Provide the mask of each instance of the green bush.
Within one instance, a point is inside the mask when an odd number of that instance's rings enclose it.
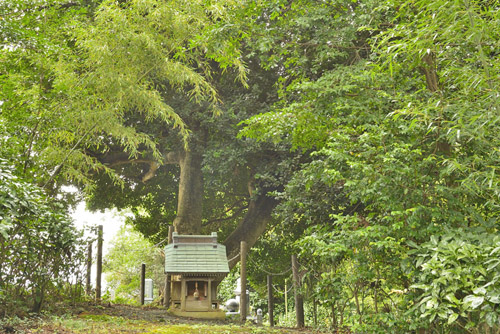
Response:
[[[486,328],[498,328],[500,309],[500,235],[483,231],[466,231],[462,229],[447,233],[440,237],[433,236],[430,240],[415,249],[417,271],[415,275],[416,283],[411,286],[418,295],[417,302],[412,310],[416,317],[424,318],[429,326],[449,326],[451,330],[474,332],[485,332]]]
[[[65,291],[65,283],[69,277],[78,278],[77,272],[83,260],[82,235],[74,226],[63,206],[47,197],[40,188],[14,175],[5,161],[0,160],[0,311],[0,315],[9,315],[15,312],[25,313],[29,311],[40,312],[49,292],[58,293]]]

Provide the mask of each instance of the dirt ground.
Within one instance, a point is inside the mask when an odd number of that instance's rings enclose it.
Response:
[[[85,305],[73,308],[63,315],[59,316],[36,316],[24,319],[16,323],[0,322],[0,334],[65,334],[94,333],[98,334],[127,333],[143,333],[188,334],[194,333],[199,334],[217,334],[221,333],[242,334],[266,333],[281,334],[289,333],[293,334],[304,333],[310,334],[314,332],[307,329],[259,327],[251,324],[243,326],[238,323],[225,320],[204,320],[200,319],[175,317],[168,314],[164,308],[152,307],[138,307],[126,305],[105,305]]]
[[[75,315],[89,314],[98,315],[103,315],[116,316],[134,320],[142,320],[150,322],[163,322],[172,324],[209,323],[221,323],[219,324],[228,323],[225,321],[208,320],[200,319],[175,317],[168,314],[165,308],[151,307],[139,307],[127,305],[111,305],[109,304],[104,306],[96,306],[90,307],[83,312],[79,312]]]

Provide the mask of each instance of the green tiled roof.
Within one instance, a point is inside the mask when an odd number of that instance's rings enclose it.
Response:
[[[165,247],[165,272],[169,274],[225,274],[229,272],[225,246],[220,244],[216,243],[216,233],[211,236],[183,236],[174,234],[174,242]]]

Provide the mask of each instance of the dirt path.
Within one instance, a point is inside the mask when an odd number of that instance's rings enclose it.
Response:
[[[256,326],[249,324],[244,325],[226,320],[205,320],[190,318],[180,318],[169,315],[164,308],[146,307],[137,307],[125,305],[89,305],[71,310],[70,315],[66,314],[62,316],[48,316],[41,318],[36,317],[22,320],[18,323],[0,323],[0,334],[35,334],[79,334],[83,333],[102,334],[126,333],[133,334],[259,334],[265,333],[274,334],[311,334],[315,332],[308,329],[302,329]]]
[[[168,314],[164,308],[148,307],[138,307],[127,305],[118,305],[113,305],[92,307],[77,315],[81,316],[86,314],[101,315],[105,315],[121,317],[133,320],[142,320],[150,322],[161,322],[173,324],[189,324],[191,323],[196,324],[203,323],[222,324],[227,323],[226,321],[208,320],[175,317]]]

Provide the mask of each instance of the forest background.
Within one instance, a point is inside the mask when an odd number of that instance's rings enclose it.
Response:
[[[498,234],[499,192],[500,5],[498,1],[446,1],[350,0],[320,1],[146,0],[110,1],[13,0],[0,2],[0,142],[0,303],[4,316],[16,309],[40,311],[49,301],[80,292],[65,280],[69,276],[80,278],[85,242],[68,217],[68,209],[84,199],[90,209],[131,209],[130,226],[155,244],[165,239],[169,224],[181,233],[218,232],[232,259],[237,253],[240,240],[251,245],[249,279],[257,292],[264,293],[264,268],[287,269],[290,255],[296,252],[307,271],[302,276],[308,318],[314,325],[369,333],[442,332],[492,333],[499,331],[500,299],[500,239]],[[78,186],[79,192],[65,192],[66,185]]]

